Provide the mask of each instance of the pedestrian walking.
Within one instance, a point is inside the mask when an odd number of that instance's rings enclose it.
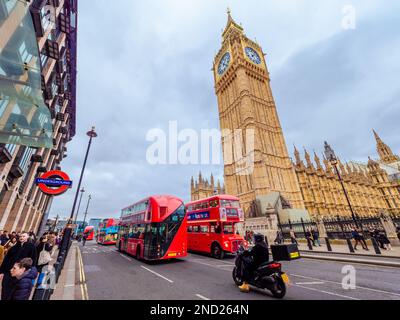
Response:
[[[319,232],[317,228],[313,228],[312,231],[312,236],[315,242],[314,243],[314,244],[318,244],[318,246],[321,246],[321,243],[319,239]]]
[[[275,240],[274,241],[275,244],[279,244],[283,243],[283,241],[284,239],[282,234],[281,231],[278,230],[276,236]]]
[[[38,272],[41,273],[43,268],[48,265],[51,260],[51,253],[53,248],[51,244],[48,241],[48,237],[46,236],[42,236],[39,241],[39,243],[36,247],[37,262],[36,263]]]
[[[392,250],[391,243],[385,232],[379,232],[379,234],[380,240],[382,244],[384,249],[387,250]]]
[[[307,243],[312,243],[313,246],[315,246],[315,242],[313,238],[312,239],[312,234],[309,227],[308,229],[307,227],[305,234],[305,238],[306,236]]]
[[[85,246],[88,235],[86,234],[84,234],[82,238],[82,246]]]
[[[35,233],[32,231],[30,231],[29,234],[29,240],[30,242],[35,244],[37,239]]]
[[[11,270],[16,262],[20,261],[25,258],[30,258],[33,262],[36,261],[36,249],[34,245],[28,241],[30,236],[26,233],[22,233],[19,238],[19,241],[12,247],[8,251],[0,267],[0,280],[2,280],[2,285],[1,300],[9,300],[11,293],[10,289],[12,288],[11,283],[12,281]]]
[[[0,245],[0,265],[1,265],[4,259],[5,254],[5,250],[4,246]]]
[[[0,245],[5,246],[5,245],[9,240],[9,238],[8,231],[4,230],[0,236]]]
[[[5,244],[4,248],[5,252],[3,253],[7,254],[7,253],[11,248],[17,244],[17,237],[15,236],[16,237],[11,237],[9,241]]]
[[[290,229],[290,236],[292,244],[294,244],[298,245],[297,238],[296,240],[296,235],[293,229]]]
[[[33,262],[31,258],[24,258],[14,264],[10,272],[13,279],[9,282],[7,290],[10,292],[7,300],[29,300],[33,286],[35,280],[38,274],[37,269],[33,266]]]
[[[352,237],[355,241],[354,250],[357,250],[357,245],[361,243],[362,246],[364,250],[368,250],[368,249],[364,244],[362,241],[362,237],[358,230],[353,228],[352,230],[351,228],[351,235]]]

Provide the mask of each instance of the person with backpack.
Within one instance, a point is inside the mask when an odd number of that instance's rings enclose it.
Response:
[[[51,254],[53,247],[48,241],[48,240],[47,236],[42,236],[39,241],[39,243],[36,247],[37,261],[36,263],[38,272],[41,273],[43,268],[49,264],[51,260]]]

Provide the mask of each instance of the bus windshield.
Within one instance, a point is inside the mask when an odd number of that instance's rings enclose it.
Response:
[[[234,200],[221,200],[221,207],[225,208],[230,207],[234,208],[238,208],[240,207],[239,202],[240,201]]]
[[[223,227],[223,233],[226,234],[234,234],[235,232],[234,228],[234,224],[232,223],[228,223],[230,224],[224,224]]]

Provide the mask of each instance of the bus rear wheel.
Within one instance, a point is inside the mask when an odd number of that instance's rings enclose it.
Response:
[[[140,260],[140,246],[137,246],[135,258],[138,260]]]
[[[220,246],[220,245],[215,243],[212,247],[211,252],[212,257],[216,258],[217,259],[223,259],[224,257],[224,252]]]

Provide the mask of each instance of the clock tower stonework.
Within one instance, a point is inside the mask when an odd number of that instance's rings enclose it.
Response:
[[[239,139],[243,144],[239,157],[231,156],[238,153],[233,142],[236,138],[228,138],[223,135],[222,143],[224,159],[224,176],[226,193],[236,195],[241,199],[241,203],[247,218],[256,217],[255,208],[256,199],[271,194],[280,194],[293,209],[305,209],[298,181],[286,145],[270,85],[270,79],[264,53],[259,45],[245,36],[243,28],[234,21],[229,11],[227,25],[222,35],[222,46],[214,60],[213,69],[218,106],[221,132],[230,131],[234,137],[239,131],[241,134]],[[243,168],[243,163],[240,163],[240,157],[247,157],[253,159],[251,168]],[[248,140],[252,138],[245,132],[254,132],[253,146]]]

